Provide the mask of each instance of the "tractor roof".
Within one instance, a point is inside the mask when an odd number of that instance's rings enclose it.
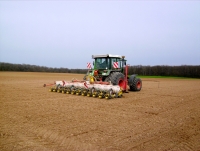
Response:
[[[122,56],[120,55],[115,55],[109,54],[105,54],[103,55],[92,55],[92,57],[93,59],[98,58],[110,57],[115,58],[121,58],[122,60]]]

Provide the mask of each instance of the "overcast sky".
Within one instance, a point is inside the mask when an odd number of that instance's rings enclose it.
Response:
[[[86,68],[86,64],[93,61],[91,57],[94,54],[110,54],[125,55],[129,65],[200,65],[200,1],[172,0],[168,1],[161,0],[153,1],[126,0],[128,1],[118,0],[104,0],[92,1],[93,0],[84,1],[79,0],[73,1],[33,0],[11,1],[0,1],[0,62],[37,65],[51,67],[82,68]]]

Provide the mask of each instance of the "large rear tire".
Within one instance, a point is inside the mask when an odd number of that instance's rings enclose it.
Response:
[[[130,90],[133,91],[140,91],[142,87],[142,80],[139,78],[135,77],[135,75],[132,75],[129,79],[128,83],[129,83]]]
[[[120,72],[113,72],[104,80],[107,82],[112,81],[110,82],[114,85],[120,85],[118,86],[123,87],[125,83],[125,78],[124,74],[123,74]]]

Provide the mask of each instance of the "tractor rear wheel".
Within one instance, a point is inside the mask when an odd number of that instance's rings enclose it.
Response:
[[[131,91],[140,91],[142,87],[142,83],[141,79],[134,76],[131,76],[129,79],[129,86]]]
[[[120,87],[124,87],[125,82],[125,78],[124,74],[123,74],[120,72],[113,72],[104,80],[107,82],[112,81],[110,82],[114,85],[119,85]]]

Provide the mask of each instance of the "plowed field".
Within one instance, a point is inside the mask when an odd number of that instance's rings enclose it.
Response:
[[[122,98],[106,100],[102,99],[50,92],[42,84],[52,83],[56,80],[70,80],[73,78],[82,79],[83,75],[77,74],[37,73],[0,72],[0,150],[5,151],[17,150],[24,151],[28,150],[49,151],[80,151],[86,150],[89,151],[128,151],[137,150],[148,151],[157,150],[161,151],[172,150],[200,150],[200,80],[196,79],[143,79],[143,89],[139,92],[133,92],[125,93]]]

